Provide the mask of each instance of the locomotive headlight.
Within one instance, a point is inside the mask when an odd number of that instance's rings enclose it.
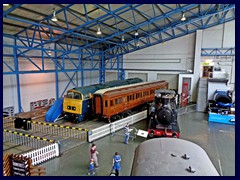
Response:
[[[76,107],[72,107],[72,110],[76,110]]]
[[[67,109],[70,110],[71,108],[71,106],[67,106]]]

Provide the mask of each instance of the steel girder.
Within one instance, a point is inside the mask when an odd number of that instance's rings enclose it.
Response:
[[[201,12],[200,15],[193,15],[198,17],[196,17],[192,19],[186,20],[185,22],[177,23],[172,23],[172,25],[161,30],[153,33],[152,32],[150,36],[144,36],[122,44],[118,46],[115,46],[104,51],[105,53],[105,58],[107,59],[109,54],[110,57],[115,56],[121,54],[125,54],[154,45],[159,43],[163,43],[166,41],[182,36],[195,32],[199,29],[204,29],[220,24],[230,21],[235,19],[235,5],[230,5],[228,6],[223,8],[219,11],[215,11],[211,13],[206,14],[208,13]],[[145,23],[151,23],[155,18],[154,18]],[[225,17],[228,15],[228,18]],[[157,17],[156,17],[157,20],[159,18]]]
[[[235,48],[233,47],[229,47],[231,48],[202,48],[201,52],[201,56],[235,56]]]
[[[64,39],[70,34],[72,37],[72,43],[76,45],[80,48],[93,48],[94,45],[100,44],[100,50],[104,50],[106,55],[109,54],[115,55],[128,53],[137,50],[162,42],[170,40],[196,31],[198,29],[203,29],[235,19],[235,4],[224,4],[220,6],[216,4],[211,5],[208,9],[203,10],[202,5],[200,4],[191,4],[182,6],[176,5],[175,8],[162,4],[160,5],[169,9],[169,11],[153,18],[137,8],[144,6],[140,4],[135,5],[127,4],[111,11],[111,5],[109,4],[107,9],[97,4],[93,5],[107,13],[91,21],[87,15],[85,19],[79,17],[75,17],[81,20],[84,23],[75,28],[71,29],[68,21],[67,12],[72,14],[69,8],[74,4],[70,4],[56,12],[56,16],[59,13],[64,13],[65,26],[61,27],[56,23],[52,24],[50,21],[51,15],[50,15],[37,23],[13,17],[4,11],[4,17],[22,22],[33,24],[21,32],[16,34],[18,40],[22,42],[25,46],[32,47],[37,47]],[[91,36],[86,34],[86,27],[89,28],[94,26],[100,24],[105,27],[110,29],[113,33],[103,37]],[[142,30],[139,38],[133,37],[125,42],[115,42],[110,39],[120,36],[138,29]],[[191,14],[185,22],[181,22],[179,19],[173,18],[173,15],[185,11]],[[131,23],[119,16],[131,10],[135,24]],[[118,28],[117,20],[122,21],[127,24],[129,24],[129,28],[123,30]],[[137,24],[135,20],[136,14],[139,14],[147,20],[145,22]],[[113,17],[116,22],[109,28],[102,24]],[[163,27],[158,26],[156,22],[162,19],[165,23]],[[63,33],[53,37],[53,30],[57,30]],[[156,16],[156,7],[152,4],[152,13]],[[41,38],[41,33],[44,33],[48,37],[45,39]],[[32,36],[27,35],[30,29],[34,31]],[[191,11],[192,8],[198,8],[198,13]],[[149,26],[148,30],[141,29],[143,26]],[[150,25],[154,25],[156,29],[150,29]],[[18,54],[20,55],[30,50],[28,49]],[[87,14],[86,5],[84,5],[85,14]],[[64,54],[74,53],[74,51],[68,52]],[[230,16],[226,18],[226,14],[230,14]],[[106,44],[103,49],[102,44]],[[167,24],[166,21],[172,22]],[[113,29],[114,26],[115,32]]]
[[[51,72],[67,72],[95,70],[103,69],[101,65],[102,55],[104,55],[105,66],[108,60],[115,57],[160,43],[188,34],[192,33],[199,29],[203,29],[235,19],[235,4],[225,4],[221,5],[213,4],[208,9],[204,9],[202,4],[191,4],[180,6],[171,7],[167,5],[161,4],[162,7],[168,9],[168,11],[159,15],[156,14],[157,9],[161,11],[160,5],[153,4],[151,10],[155,17],[151,17],[139,9],[143,4],[129,4],[123,5],[116,9],[111,10],[111,5],[108,5],[108,9],[104,8],[98,4],[94,4],[95,7],[105,12],[105,14],[94,19],[90,19],[87,15],[85,19],[78,17],[84,24],[70,30],[67,13],[71,13],[68,9],[74,4],[70,4],[56,12],[56,16],[59,13],[64,13],[65,26],[61,27],[56,23],[50,23],[51,15],[38,22],[29,21],[11,16],[11,11],[21,5],[15,5],[8,11],[3,13],[4,17],[7,18],[31,24],[28,28],[16,34],[17,45],[13,47],[17,49],[17,57],[23,57],[33,64],[37,69],[37,71],[16,71],[4,60],[4,64],[9,68],[10,72],[4,72],[4,74],[38,73],[42,72],[46,73]],[[52,70],[45,70],[43,64],[41,68],[30,59],[35,57],[27,53],[30,51],[42,51],[42,56],[39,56],[43,62],[47,59],[53,61],[57,68]],[[114,33],[100,37],[87,34],[87,29],[98,24],[100,24],[106,28],[108,28]],[[120,37],[125,34],[129,34],[138,29],[142,31],[138,37],[133,36],[123,41],[125,42],[112,40],[112,38]],[[56,43],[59,49],[51,49],[57,56],[53,58],[47,54],[49,43]],[[175,14],[186,12],[190,14],[186,21],[182,22],[178,19],[174,18]],[[134,23],[129,22],[120,16],[126,12],[132,12]],[[117,20],[129,25],[127,29],[119,29]],[[103,23],[114,17],[114,23],[111,27],[107,27]],[[136,14],[143,16],[145,21],[141,23],[136,23]],[[71,69],[66,69],[64,65],[65,61],[68,61],[75,67]],[[91,61],[91,68],[84,68],[84,62]],[[160,27],[157,23],[160,20],[166,23]],[[62,33],[58,35],[52,34],[55,29]],[[85,14],[87,14],[87,9],[85,4],[84,6]],[[112,65],[110,69],[115,69],[119,71],[119,68],[114,68]],[[190,9],[198,8],[197,12]],[[149,28],[152,24],[156,29]],[[148,27],[148,30],[143,30],[143,27]],[[10,45],[4,44],[4,47],[9,47]],[[4,56],[11,56],[11,54],[4,54]],[[9,37],[8,35],[4,34],[4,37]],[[33,30],[33,34],[28,32]],[[104,79],[102,75],[101,81]],[[69,36],[72,39],[69,41]]]
[[[165,27],[164,27],[159,30],[159,27],[157,27],[155,32],[149,29],[148,32],[152,31],[152,34],[146,33],[142,33],[145,35],[126,42],[121,42],[117,45],[112,47],[108,47],[104,51],[105,59],[107,59],[132,52],[140,49],[144,48],[173,39],[182,36],[195,32],[199,29],[203,29],[227,22],[235,19],[235,5],[233,4],[223,6],[216,8],[213,7],[211,12],[209,9],[201,12],[201,5],[195,5],[191,4],[186,6],[181,9],[175,9],[163,15],[157,16],[156,17],[137,25],[138,28],[140,28],[147,25],[149,28],[149,25],[159,20],[164,19],[189,8],[193,8],[198,6],[200,13],[190,13],[193,15],[189,19],[183,22],[179,20],[173,22]],[[130,28],[114,34],[106,38],[107,40],[111,37],[118,36],[122,35],[127,32],[137,28]],[[88,44],[83,47],[91,46]],[[93,43],[96,44],[97,42]]]

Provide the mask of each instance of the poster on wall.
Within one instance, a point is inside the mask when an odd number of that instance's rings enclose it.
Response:
[[[3,109],[3,117],[15,116],[14,115],[14,106],[10,106],[12,107],[7,107]]]
[[[49,98],[51,99],[47,99],[39,100],[34,102],[30,102],[30,111],[40,108],[41,108],[53,105],[55,101],[55,98]]]

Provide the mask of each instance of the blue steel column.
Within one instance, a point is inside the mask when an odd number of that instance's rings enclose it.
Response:
[[[81,53],[81,61],[80,59],[81,67],[81,85],[83,88],[84,84],[84,74],[83,65],[84,67],[83,58],[83,53]],[[83,49],[80,50],[83,52]],[[80,48],[80,47],[79,46],[79,48]]]
[[[121,75],[120,73],[121,77],[121,80],[124,80],[125,78],[125,72],[123,68],[123,55],[120,55],[121,71],[120,70]]]
[[[117,55],[116,58],[117,66],[118,80],[121,80],[120,73],[120,67],[119,69],[120,64],[119,55]]]
[[[16,36],[14,39],[14,53],[13,51],[14,55],[14,62],[16,74],[17,86],[18,103],[18,109],[19,113],[22,112],[21,99],[20,84],[19,71],[18,62],[17,51],[17,47]]]
[[[105,82],[105,65],[104,58],[104,54],[102,51],[101,56],[100,64],[99,79],[99,83]]]
[[[58,73],[57,69],[58,71],[57,63],[56,61],[55,66],[55,68],[56,72],[55,70],[56,84],[56,101],[59,97],[59,84],[58,77]],[[56,56],[57,58],[56,44],[55,42],[54,45],[54,51],[55,49],[54,54],[54,58],[57,60]]]
[[[121,80],[124,80],[125,78],[125,72],[123,68],[123,55],[121,55],[119,56],[120,60],[119,63],[121,64],[121,68],[120,66],[121,71],[120,72]]]
[[[123,67],[123,55],[117,55],[116,59],[117,57],[117,66],[118,76],[118,80],[124,80],[125,78],[125,73]]]

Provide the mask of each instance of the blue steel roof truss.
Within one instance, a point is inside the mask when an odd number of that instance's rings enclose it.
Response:
[[[228,48],[202,48],[201,52],[201,56],[235,56],[235,47],[232,47]]]
[[[11,35],[4,33],[4,37],[10,37],[17,41],[16,45],[12,45],[3,44],[3,48],[11,48],[16,55],[4,53],[3,57],[23,58],[32,64],[36,69],[26,71],[18,70],[8,62],[11,62],[3,59],[3,63],[7,70],[2,74],[45,73],[64,72],[69,79],[69,83],[76,85],[73,81],[73,76],[68,75],[69,72],[84,71],[99,71],[100,76],[99,81],[101,82],[105,81],[105,77],[104,72],[109,69],[118,71],[119,78],[123,77],[124,71],[122,67],[122,55],[182,36],[192,33],[199,29],[205,29],[235,19],[235,4],[210,4],[212,5],[200,4],[171,5],[163,4],[126,4],[116,7],[112,4],[103,5],[97,4],[91,5],[95,8],[89,10],[88,4],[83,4],[77,5],[73,4],[69,4],[65,6],[59,4],[60,9],[56,11],[56,15],[62,14],[61,19],[57,22],[51,22],[52,14],[48,15],[41,20],[33,21],[13,15],[14,10],[21,7],[21,4],[16,4],[2,13],[4,18],[28,24],[29,26],[15,34]],[[44,62],[50,60],[55,64],[55,68],[51,69],[44,69]],[[82,6],[84,12],[80,13],[71,8],[74,6]],[[99,36],[94,33],[99,25],[104,32]],[[32,58],[42,58],[42,65],[36,64]],[[178,17],[185,13],[187,20],[182,22]],[[98,11],[102,13],[94,18],[90,14]],[[70,69],[65,67],[67,60],[73,65]],[[70,21],[70,16],[74,17],[79,24]],[[40,51],[39,55],[29,55],[33,51]],[[48,54],[49,49],[54,53],[54,57]],[[138,30],[139,36],[133,35]],[[144,11],[144,7],[148,7],[148,11]],[[120,40],[124,35],[125,41]],[[125,17],[127,13],[132,17]],[[54,48],[49,48],[52,43]],[[202,51],[203,56],[205,51]]]

